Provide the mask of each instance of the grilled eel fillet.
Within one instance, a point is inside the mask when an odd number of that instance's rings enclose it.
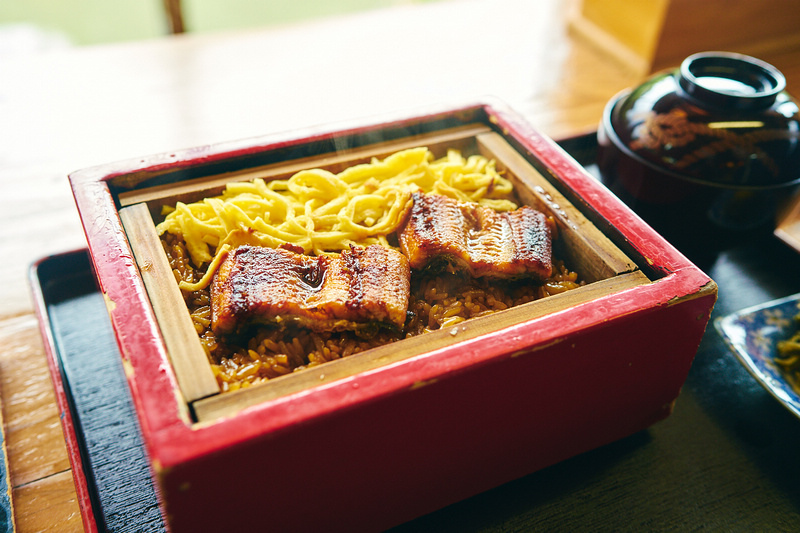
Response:
[[[250,323],[286,324],[291,323],[317,331],[361,330],[375,327],[376,323],[384,323],[392,327],[403,328],[408,305],[410,272],[407,259],[400,252],[377,245],[371,245],[365,248],[354,247],[341,253],[311,257],[288,249],[242,246],[232,251],[218,269],[211,286],[212,316],[212,330],[219,334],[231,333]]]
[[[475,203],[461,202],[441,195],[414,193],[411,212],[399,234],[400,247],[414,269],[421,269],[443,259],[467,271],[474,277],[512,278],[531,277],[543,280],[552,275],[552,231],[546,215],[528,206],[524,206],[512,212],[499,212]]]

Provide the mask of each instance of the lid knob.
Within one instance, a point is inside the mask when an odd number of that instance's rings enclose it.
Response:
[[[689,98],[699,104],[738,110],[751,110],[767,108],[773,104],[778,94],[785,89],[786,83],[783,74],[770,64],[745,55],[723,52],[705,52],[689,56],[682,62],[679,72],[679,85]]]

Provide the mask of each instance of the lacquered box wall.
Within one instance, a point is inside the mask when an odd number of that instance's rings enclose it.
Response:
[[[70,176],[98,278],[107,301],[167,519],[175,531],[273,526],[280,530],[342,530],[386,528],[637,431],[668,415],[683,383],[709,317],[717,291],[712,281],[653,232],[552,142],[499,104],[479,104],[379,122],[188,150],[81,171]],[[119,218],[119,195],[128,190],[308,156],[346,146],[357,146],[470,123],[483,123],[510,143],[643,270],[650,281],[494,330],[381,366],[278,397],[209,422],[197,423],[177,384],[142,279]]]

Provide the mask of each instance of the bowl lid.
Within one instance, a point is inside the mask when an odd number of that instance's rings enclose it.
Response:
[[[677,69],[657,73],[640,85],[615,97],[607,106],[604,127],[614,133],[608,137],[621,149],[646,161],[652,166],[698,181],[733,186],[776,186],[800,181],[800,110],[797,103],[785,90],[785,77],[772,65],[748,56],[724,52],[704,52],[687,57]]]

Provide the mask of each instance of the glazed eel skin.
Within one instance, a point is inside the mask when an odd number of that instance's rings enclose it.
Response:
[[[413,193],[414,202],[409,215],[399,234],[400,247],[413,269],[422,269],[443,261],[447,261],[477,277],[510,278],[529,277],[543,281],[552,274],[552,228],[547,216],[538,210],[525,206],[509,212],[499,212],[475,203],[461,202],[441,195]]]
[[[499,212],[475,203],[461,202],[441,195],[414,193],[412,207],[398,235],[400,251],[373,244],[364,248],[352,246],[338,254],[304,256],[302,249],[288,245],[278,248],[242,246],[230,252],[217,271],[211,284],[212,330],[218,334],[234,333],[251,324],[296,325],[320,332],[349,330],[366,331],[377,324],[401,330],[405,322],[409,299],[411,268],[420,270],[445,263],[466,271],[474,277],[547,279],[552,273],[552,228],[546,215],[526,205],[510,212]]]
[[[327,254],[314,257],[304,255],[295,247],[271,248],[252,246],[241,246],[232,251],[219,267],[211,284],[212,330],[219,335],[237,331],[240,327],[253,323],[281,325],[294,324],[316,331],[358,330],[377,323],[400,329],[405,322],[409,296],[410,274],[408,260],[399,252],[376,244],[364,248],[352,246],[338,254]]]

